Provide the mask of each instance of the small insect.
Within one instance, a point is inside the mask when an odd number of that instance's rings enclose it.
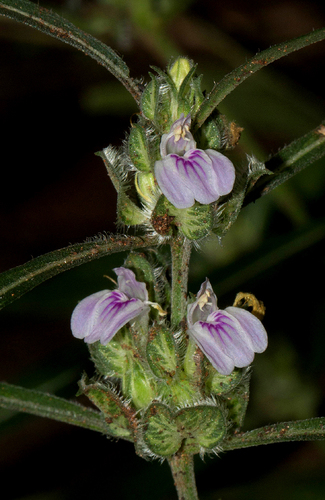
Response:
[[[240,307],[248,310],[260,320],[264,318],[266,308],[261,300],[260,302],[254,295],[249,293],[239,292],[236,296],[235,300],[233,305],[236,307]]]

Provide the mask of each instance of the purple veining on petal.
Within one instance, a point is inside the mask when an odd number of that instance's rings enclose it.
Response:
[[[206,333],[203,331],[195,331],[191,330],[190,332],[191,336],[199,347],[219,373],[226,375],[230,374],[233,370],[235,366],[233,361],[229,356],[225,355],[223,351],[217,348],[216,344],[212,336],[206,336]]]
[[[265,351],[267,347],[268,343],[267,334],[265,329],[261,321],[256,317],[248,311],[240,308],[231,306],[224,310],[228,312],[237,319],[243,329],[246,333],[251,343],[252,349],[257,353],[261,353]]]
[[[82,300],[76,307],[73,312],[71,319],[71,327],[73,335],[78,338],[84,338],[85,342],[92,343],[100,340],[105,346],[117,332],[121,328],[130,321],[149,312],[149,307],[147,303],[148,296],[145,284],[137,281],[133,272],[125,268],[116,268],[115,271],[118,276],[119,288],[112,291],[108,290],[104,290],[91,295]]]
[[[184,182],[183,177],[177,169],[175,157],[178,158],[177,155],[168,155],[162,160],[155,162],[155,176],[158,184],[161,190],[168,200],[177,208],[187,208],[193,205],[195,201],[194,197],[191,191]]]
[[[199,346],[215,368],[222,374],[229,374],[233,370],[234,366],[241,368],[249,365],[253,361],[255,352],[262,352],[266,349],[267,343],[267,334],[261,322],[248,311],[235,307],[229,307],[224,310],[220,310],[217,306],[217,300],[212,288],[208,279],[201,286],[195,302],[188,306],[187,317],[189,334]]]
[[[114,270],[118,277],[118,289],[125,293],[129,298],[133,297],[144,301],[148,300],[148,294],[145,283],[137,281],[134,272],[127,268],[120,267],[112,269]]]
[[[190,207],[194,204],[195,200],[203,204],[207,204],[217,201],[220,196],[227,194],[232,190],[235,178],[235,170],[231,161],[219,152],[209,149],[205,151],[196,148],[196,144],[192,135],[189,130],[191,119],[189,114],[185,119],[183,113],[180,118],[173,123],[169,133],[162,136],[160,147],[162,159],[155,162],[155,174],[158,185],[165,196],[175,207],[181,209]]]

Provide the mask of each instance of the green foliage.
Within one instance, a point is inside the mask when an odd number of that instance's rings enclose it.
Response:
[[[68,270],[104,256],[127,250],[134,248],[145,248],[154,244],[154,239],[144,237],[120,236],[104,236],[85,243],[71,245],[65,248],[53,251],[31,260],[25,264],[9,270],[1,274],[0,279],[0,308],[5,306],[11,303],[38,285],[56,275]]]
[[[150,172],[151,168],[151,164],[149,154],[149,150],[147,138],[145,130],[138,124],[132,126],[130,133],[128,145],[130,158],[136,168],[141,171],[146,172]]]
[[[79,383],[80,391],[83,394],[87,395],[94,405],[98,407],[104,416],[109,430],[110,435],[117,438],[132,439],[132,421],[134,417],[132,412],[119,396],[108,386],[98,382],[92,383],[88,383],[84,377]]]
[[[0,2],[0,15],[4,15],[17,21],[22,22],[47,34],[73,46],[91,57],[113,74],[126,88],[137,101],[139,98],[139,90],[136,84],[129,76],[129,69],[122,59],[108,46],[90,35],[85,33],[64,18],[27,0],[19,0],[19,2],[12,0],[4,0]]]
[[[163,457],[172,455],[177,452],[181,445],[183,450],[188,453],[198,453],[210,450],[216,447],[223,438],[226,430],[225,418],[221,409],[214,406],[208,406],[200,405],[190,408],[184,408],[174,414],[165,406],[159,403],[154,403],[148,409],[145,416],[144,440],[152,452]]]
[[[103,256],[127,250],[131,252],[123,264],[134,271],[138,280],[145,283],[149,294],[149,304],[154,307],[148,319],[141,318],[122,328],[106,346],[96,343],[88,346],[97,375],[89,381],[85,375],[80,382],[80,393],[86,395],[99,411],[91,410],[53,396],[3,383],[0,387],[0,403],[4,408],[19,410],[96,430],[108,436],[133,441],[139,456],[168,458],[170,464],[181,456],[291,440],[324,439],[324,419],[288,422],[240,433],[249,401],[249,372],[239,368],[228,376],[222,376],[213,369],[197,346],[188,339],[186,331],[187,281],[191,242],[215,235],[223,238],[236,220],[244,206],[270,191],[307,166],[325,155],[325,128],[323,124],[285,147],[264,163],[251,156],[247,165],[236,166],[236,183],[231,193],[211,205],[196,204],[186,209],[175,209],[158,190],[154,175],[154,163],[161,158],[159,149],[161,137],[182,114],[192,116],[192,131],[198,146],[203,149],[231,150],[238,144],[242,128],[226,118],[216,108],[228,94],[255,72],[287,54],[325,38],[325,30],[321,29],[263,51],[216,83],[207,96],[201,89],[202,78],[196,75],[197,67],[188,58],[175,58],[165,71],[155,67],[148,83],[141,87],[130,77],[127,65],[112,49],[53,13],[25,0],[0,0],[0,14],[13,18],[67,43],[89,55],[108,70],[125,86],[140,108],[123,147],[118,150],[110,146],[99,153],[118,194],[118,224],[126,226],[138,226],[140,236],[107,236],[52,252],[2,274],[0,278],[0,303],[3,307],[44,281],[64,271]],[[130,15],[144,32],[159,32],[161,24],[159,16],[154,14],[151,2],[135,1],[130,8]],[[172,273],[161,251],[162,245],[171,247]],[[171,2],[158,3],[172,15],[175,10]],[[133,251],[157,247],[150,255]]]
[[[166,328],[158,328],[153,326],[149,332],[148,336],[147,353],[148,361],[151,369],[155,376],[163,379],[167,379],[170,384],[174,376],[175,376],[177,368],[177,358],[175,340],[171,332]]]

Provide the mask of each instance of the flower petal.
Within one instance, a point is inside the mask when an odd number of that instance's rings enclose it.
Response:
[[[209,149],[204,151],[208,155],[212,162],[212,166],[216,176],[217,188],[219,196],[226,195],[232,191],[235,180],[235,169],[233,164],[227,157],[220,153],[211,149]]]
[[[136,298],[143,301],[148,301],[148,293],[146,288],[146,284],[143,282],[137,282],[134,272],[129,269],[122,267],[112,269],[118,277],[118,289],[122,292],[126,294],[130,298]]]
[[[185,152],[196,147],[196,143],[192,135],[189,130],[191,123],[191,116],[189,113],[185,119],[183,112],[179,119],[175,121],[172,125],[168,134],[163,134],[161,140],[160,147],[160,151],[162,158],[170,154],[177,154],[182,156]]]
[[[212,162],[208,156],[203,150],[193,149],[186,152],[184,156],[180,156],[172,154],[155,163],[155,174],[158,184],[166,198],[177,208],[188,208],[192,206],[196,200],[203,204],[208,204],[217,200],[219,196],[217,178],[212,167]]]
[[[229,375],[234,369],[235,365],[232,359],[229,357],[220,349],[218,347],[213,336],[209,332],[202,324],[196,323],[192,328],[188,330],[189,335],[190,335],[214,367],[218,372],[224,375]]]
[[[112,291],[108,290],[102,290],[87,297],[82,300],[75,308],[72,314],[71,321],[71,326],[72,334],[77,338],[84,338],[91,334],[95,324],[97,315],[97,310],[98,304]]]
[[[183,177],[176,167],[176,160],[181,157],[174,155],[169,155],[161,160],[155,162],[155,176],[158,184],[161,190],[168,200],[177,208],[187,208],[193,205],[195,201],[193,194],[189,188],[184,183]]]
[[[127,323],[138,316],[149,311],[149,306],[143,303],[141,300],[134,298],[129,299],[126,294],[118,290],[110,291],[105,290],[96,293],[84,299],[78,304],[73,312],[71,320],[71,327],[73,335],[78,338],[84,338],[86,343],[92,343],[100,340],[103,345],[107,344],[116,333]]]
[[[178,167],[188,188],[190,188],[196,200],[203,204],[207,204],[211,203],[219,198],[217,179],[212,166],[212,162],[206,153],[203,150],[195,149],[187,152],[181,160],[184,162],[178,160]]]
[[[252,348],[256,353],[260,353],[265,351],[268,344],[268,340],[266,331],[262,323],[258,318],[248,311],[244,309],[232,306],[225,309],[228,313],[235,317],[240,324],[242,328],[246,333],[251,343]]]
[[[254,360],[254,352],[248,339],[246,333],[241,326],[237,319],[225,311],[219,310],[212,313],[207,319],[205,323],[201,322],[213,337],[219,349],[221,350],[234,361],[235,366],[240,367],[248,366]]]
[[[191,328],[194,323],[198,321],[205,321],[210,314],[218,309],[217,304],[217,298],[208,279],[202,284],[194,302],[188,306],[187,313],[187,317],[189,328]]]

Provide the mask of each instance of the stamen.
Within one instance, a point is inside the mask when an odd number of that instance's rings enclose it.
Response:
[[[167,315],[167,311],[164,311],[161,306],[157,303],[152,302],[148,301],[146,301],[146,305],[147,304],[156,309],[157,309],[160,316],[165,316]]]
[[[209,290],[206,290],[204,294],[198,299],[198,304],[201,311],[203,311],[203,307],[207,304],[211,304],[211,302],[209,302],[209,297],[210,299],[211,294]]]
[[[117,283],[114,279],[107,275],[104,275],[104,278],[106,278],[110,280],[112,282],[117,286]]]

